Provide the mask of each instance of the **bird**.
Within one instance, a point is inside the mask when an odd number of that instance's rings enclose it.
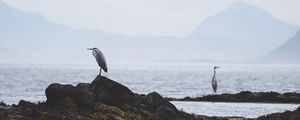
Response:
[[[216,66],[214,68],[214,74],[211,81],[212,87],[215,94],[217,91],[217,86],[216,73],[216,69],[219,68],[221,68]]]
[[[99,76],[100,75],[101,77],[101,70],[103,69],[104,72],[107,72],[107,66],[105,58],[102,52],[97,48],[87,48],[88,50],[92,50],[92,53],[96,60],[100,68]]]

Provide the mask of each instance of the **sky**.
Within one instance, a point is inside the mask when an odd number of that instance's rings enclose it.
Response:
[[[87,0],[12,0],[2,0],[8,5],[26,12],[32,12],[41,14],[47,18],[51,22],[75,28],[95,29],[110,32],[131,36],[165,36],[186,37],[204,20],[208,17],[220,13],[230,5],[239,1],[245,2],[258,7],[266,11],[275,17],[281,20],[294,25],[300,26],[300,11],[299,13],[300,0],[223,0]]]

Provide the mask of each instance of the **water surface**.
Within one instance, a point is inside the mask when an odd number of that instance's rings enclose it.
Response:
[[[122,84],[123,84],[136,93],[145,94],[154,91],[156,91],[165,97],[182,97],[189,96],[193,97],[207,95],[213,93],[210,82],[213,75],[213,66],[216,64],[145,64],[141,65],[109,65],[109,72],[104,75]],[[98,66],[72,65],[16,65],[0,64],[0,101],[11,104],[16,104],[21,99],[22,99],[34,102],[47,100],[46,99],[44,91],[47,86],[52,83],[70,84],[75,85],[82,82],[89,83],[95,78],[98,73]],[[275,65],[253,64],[218,64],[222,68],[218,69],[216,77],[218,81],[218,93],[236,93],[247,90],[250,91],[261,91],[290,92],[300,92],[300,65]],[[250,117],[256,116],[260,113],[262,114],[276,111],[287,110],[295,107],[287,107],[283,105],[272,104],[257,108],[255,107],[263,104],[242,104],[243,107],[227,104],[231,106],[227,107],[225,103],[220,104],[216,103],[201,103],[200,105],[202,109],[208,108],[206,113],[198,109],[190,108],[188,107],[183,109],[191,112],[207,114],[208,115],[250,115]],[[249,114],[251,107],[255,108],[258,112],[251,114]],[[184,106],[192,106],[196,103],[184,103]],[[235,110],[238,112],[224,112],[227,110]],[[220,105],[224,107],[224,109],[220,109]],[[249,109],[244,111],[242,108]],[[178,103],[179,107],[182,103]]]
[[[215,102],[187,102],[173,101],[172,103],[179,109],[184,111],[190,113],[201,115],[214,116],[240,116],[250,118],[256,118],[260,116],[272,113],[279,112],[283,112],[287,110],[295,110],[300,105],[292,104],[280,104],[250,103],[235,103]]]

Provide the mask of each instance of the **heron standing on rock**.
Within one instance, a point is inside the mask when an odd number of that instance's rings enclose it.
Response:
[[[214,93],[218,92],[217,91],[217,86],[216,73],[216,69],[219,68],[221,68],[216,66],[214,68],[214,74],[212,78],[212,81],[211,82]]]
[[[100,75],[101,77],[101,70],[103,69],[104,72],[107,72],[107,66],[105,58],[103,54],[99,49],[95,48],[87,48],[88,50],[92,50],[92,53],[96,60],[100,68],[99,76]]]

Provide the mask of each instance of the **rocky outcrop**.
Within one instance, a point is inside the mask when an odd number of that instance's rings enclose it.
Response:
[[[126,87],[114,81],[102,76],[98,76],[91,84],[87,84],[80,83],[75,87],[71,85],[63,85],[55,83],[50,85],[46,90],[46,95],[47,99],[46,104],[50,106],[56,106],[61,104],[64,100],[69,99],[73,100],[79,108],[87,110],[92,111],[95,106],[95,104],[99,103],[119,108],[121,110],[134,113],[135,114],[140,114],[142,117],[152,119],[158,119],[166,117],[174,119],[177,118],[181,118],[179,112],[173,104],[166,100],[160,95],[156,92],[150,93],[147,95],[139,95],[133,92]],[[165,113],[167,114],[160,114]]]
[[[265,103],[295,103],[299,104],[300,102],[300,94],[298,93],[283,93],[283,94],[275,92],[258,92],[242,91],[242,92],[235,94],[226,94],[208,95],[200,97],[190,98],[192,97],[178,98],[166,98],[167,100],[172,101],[201,101],[220,102],[246,102]]]
[[[280,113],[274,113],[262,116],[257,118],[257,120],[300,120],[300,108],[299,106],[296,110],[292,111],[287,111]]]
[[[137,97],[139,96],[137,95],[127,88],[127,87],[120,84],[105,77],[99,76],[89,85],[89,87],[88,92],[89,90],[92,94],[95,100],[95,101],[99,101],[105,104],[117,106],[119,106],[123,104],[132,104],[136,102],[137,102],[136,96]]]

